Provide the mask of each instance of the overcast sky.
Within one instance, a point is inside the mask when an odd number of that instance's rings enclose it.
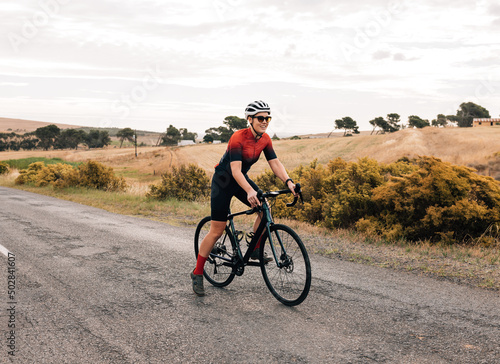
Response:
[[[334,128],[334,120],[346,116],[354,118],[362,130],[370,130],[369,120],[392,113],[399,113],[405,122],[410,114],[431,120],[439,113],[455,114],[461,102],[472,101],[488,109],[493,118],[500,115],[500,2],[475,0],[367,1],[339,0],[333,1],[311,0],[268,1],[260,0],[85,0],[8,0],[0,2],[0,116],[99,127],[130,127],[144,130],[163,131],[171,124],[202,134],[209,127],[221,125],[227,115],[244,116],[244,108],[251,101],[261,99],[269,103],[274,117],[268,132],[280,135],[328,132]]]

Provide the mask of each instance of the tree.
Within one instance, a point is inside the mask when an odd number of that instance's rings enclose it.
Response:
[[[248,124],[246,120],[235,116],[227,116],[222,123],[226,126],[212,127],[204,131],[206,134],[211,136],[214,140],[219,140],[222,142],[228,142],[230,138],[235,131],[240,130],[246,128]]]
[[[238,130],[244,129],[248,126],[247,121],[247,120],[240,118],[236,116],[227,116],[224,120],[223,122],[229,130],[231,130],[233,133]]]
[[[177,145],[178,143],[182,138],[181,132],[176,128],[172,125],[169,125],[164,136],[162,138],[162,145]]]
[[[384,131],[393,132],[397,131],[401,128],[402,130],[402,126],[400,126],[400,115],[396,113],[392,113],[387,115],[388,130],[386,130]]]
[[[25,137],[20,143],[20,147],[24,150],[33,150],[37,148],[39,140],[36,138],[29,137]]]
[[[428,120],[424,120],[422,119],[418,116],[414,115],[410,115],[408,118],[408,126],[414,128],[423,128],[429,126],[430,126],[430,124]]]
[[[78,129],[64,129],[60,134],[55,144],[55,148],[62,149],[70,148],[71,149],[77,149],[79,144],[84,142],[87,136],[84,130]]]
[[[124,140],[128,140],[129,142],[134,143],[135,139],[134,140],[135,135],[135,131],[130,128],[126,128],[122,129],[117,132],[117,136],[120,140],[120,148],[122,147]]]
[[[52,124],[47,126],[36,129],[35,132],[36,137],[40,140],[39,144],[44,150],[48,150],[50,148],[54,146],[57,137],[59,136],[60,132],[60,128],[55,125]]]
[[[384,125],[387,124],[387,123],[383,117],[377,117],[372,120],[369,121],[369,122],[373,127],[371,134],[371,136],[376,129],[377,128],[381,128],[379,129],[384,130]],[[378,134],[378,131],[377,132]]]
[[[433,119],[431,123],[432,126],[435,127],[444,127],[448,124],[448,120],[446,116],[443,114],[438,114],[436,119]]]
[[[397,114],[388,114],[387,119],[387,120],[382,117],[377,117],[374,119],[369,121],[369,123],[373,126],[372,135],[376,128],[380,128],[381,132],[384,134],[388,132],[394,132],[399,130],[399,115]],[[379,132],[378,130],[377,133]]]
[[[16,140],[11,140],[8,145],[8,149],[10,149],[12,151],[19,151],[21,147],[19,142]]]
[[[184,128],[180,128],[179,130],[181,134],[182,140],[191,140],[196,143],[197,133],[193,132],[189,132],[188,129]]]
[[[208,143],[213,143],[214,139],[212,135],[210,134],[205,134],[203,138],[203,142]]]
[[[89,149],[94,148],[102,148],[105,146],[109,145],[111,141],[108,131],[101,131],[93,129],[89,131],[84,142],[88,147]]]
[[[344,129],[344,136],[348,135],[348,131],[350,135],[352,132],[357,133],[359,133],[358,129],[357,122],[350,117],[347,116],[340,119],[335,120],[335,128],[338,129]]]
[[[214,140],[219,140],[224,143],[229,141],[229,140],[233,133],[229,128],[222,126],[218,127],[213,127],[206,130],[205,131],[206,134],[210,135],[213,139]]]
[[[481,106],[471,102],[470,102],[460,104],[460,108],[457,112],[456,116],[449,116],[450,120],[457,122],[459,127],[472,127],[474,118],[489,118],[491,117],[488,110]]]

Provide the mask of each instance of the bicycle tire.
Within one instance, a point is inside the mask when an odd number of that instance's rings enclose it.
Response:
[[[309,292],[311,283],[311,270],[309,257],[304,245],[298,235],[289,226],[278,224],[274,224],[270,229],[274,246],[279,263],[285,265],[280,268],[276,263],[271,247],[270,240],[267,236],[261,250],[260,262],[264,262],[263,258],[265,253],[274,259],[266,264],[261,264],[261,269],[263,277],[268,288],[276,299],[287,306],[294,306],[303,302],[306,298]],[[284,254],[278,239],[280,237],[286,252],[286,256]]]
[[[226,226],[224,233],[216,242],[205,264],[204,271],[204,276],[208,282],[217,287],[224,287],[231,283],[235,275],[232,265],[228,262],[216,256],[221,256],[231,260],[234,255],[234,251],[233,249],[234,243],[233,236],[228,226]],[[207,216],[201,220],[196,229],[194,243],[195,257],[198,257],[199,246],[210,229],[211,216]]]

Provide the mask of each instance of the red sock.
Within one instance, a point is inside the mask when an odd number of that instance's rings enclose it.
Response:
[[[193,272],[193,274],[198,275],[202,275],[203,273],[205,263],[207,259],[207,257],[204,257],[199,254],[198,255],[196,266]]]

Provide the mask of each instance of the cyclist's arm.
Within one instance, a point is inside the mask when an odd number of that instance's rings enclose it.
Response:
[[[240,187],[242,187],[247,194],[247,198],[252,207],[253,207],[261,204],[257,197],[257,193],[248,182],[245,177],[241,171],[242,165],[242,161],[232,161],[230,164],[232,176],[236,181]]]
[[[281,179],[284,183],[290,178],[285,168],[279,160],[280,159],[276,158],[268,161],[269,164],[272,170],[277,177]],[[290,179],[287,184],[287,187],[291,190],[294,195],[296,195],[295,190],[295,185]]]

